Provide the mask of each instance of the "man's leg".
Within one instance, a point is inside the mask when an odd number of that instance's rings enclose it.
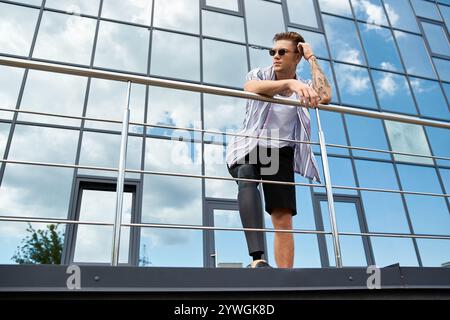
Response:
[[[294,238],[292,233],[275,232],[274,239],[274,254],[277,267],[282,268],[292,268],[294,259]],[[272,210],[271,216],[273,225],[275,229],[292,230],[292,211],[289,209],[284,209],[278,208]]]
[[[238,181],[238,200],[240,216],[244,228],[263,228],[263,216],[260,193],[258,189],[258,183],[254,182],[250,182]],[[260,259],[261,254],[264,252],[264,237],[262,232],[246,231],[245,233],[249,254],[254,257],[259,256],[255,259]],[[234,177],[249,179],[260,179],[258,169],[255,165],[247,164],[240,165],[232,171]]]

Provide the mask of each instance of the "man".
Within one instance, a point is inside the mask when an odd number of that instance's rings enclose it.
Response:
[[[249,73],[243,90],[267,96],[282,96],[300,100],[305,107],[298,107],[251,100],[247,101],[244,127],[239,136],[233,137],[229,144],[227,154],[227,164],[230,174],[235,178],[294,182],[294,171],[314,181],[320,181],[317,165],[309,144],[297,143],[288,140],[306,141],[310,140],[310,117],[307,107],[317,107],[319,103],[326,104],[331,100],[331,89],[327,79],[317,62],[310,45],[306,43],[301,35],[295,32],[277,33],[273,38],[274,46],[269,52],[273,59],[272,66],[264,68],[256,68]],[[270,214],[275,229],[292,230],[292,216],[296,214],[295,186],[269,183],[263,183],[265,210]],[[260,194],[258,190],[258,182],[237,181],[239,209],[241,220],[244,228],[263,228],[263,218]],[[292,268],[294,259],[294,238],[291,232],[275,232],[274,241],[274,254],[276,263],[279,268]],[[245,233],[249,253],[253,260],[249,267],[256,268],[270,268],[264,257],[264,240],[262,232],[248,231]],[[296,75],[296,69],[303,56],[311,65],[312,83],[299,80]]]

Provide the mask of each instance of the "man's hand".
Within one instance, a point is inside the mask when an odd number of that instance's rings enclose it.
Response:
[[[297,93],[299,97],[300,101],[300,103],[307,107],[311,107],[315,108],[318,106],[320,98],[315,90],[307,85],[297,80],[293,79],[289,81],[289,90],[290,90]]]
[[[297,48],[300,53],[303,53],[303,57],[307,60],[309,60],[310,57],[314,55],[313,51],[309,43],[298,43]]]

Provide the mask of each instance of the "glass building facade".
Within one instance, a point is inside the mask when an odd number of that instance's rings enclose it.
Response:
[[[253,68],[272,64],[266,49],[271,49],[273,34],[283,31],[298,31],[310,43],[333,88],[333,104],[449,122],[450,92],[450,1],[446,0],[132,0],[29,0],[25,1],[0,1],[0,55],[237,89],[242,89],[247,72]],[[0,168],[0,217],[62,220],[58,226],[63,245],[61,263],[110,264],[111,258],[117,172],[88,167],[118,168],[121,122],[127,94],[127,83],[11,67],[0,66],[0,155],[4,160]],[[184,267],[245,266],[249,260],[243,231],[166,228],[169,225],[205,226],[242,228],[237,209],[237,187],[235,181],[201,178],[205,176],[229,177],[224,160],[228,136],[199,130],[230,132],[240,130],[245,112],[245,99],[133,84],[130,99],[131,113],[126,168],[137,172],[126,172],[122,222],[154,224],[143,228],[125,226],[121,228],[120,263],[138,266]],[[328,144],[375,149],[379,152],[332,146],[327,147],[339,233],[344,266],[390,265],[398,263],[402,266],[444,266],[450,259],[450,211],[450,142],[449,130],[320,110],[321,123]],[[296,189],[298,215],[294,217],[294,229],[327,232],[331,230],[325,187],[298,185]],[[296,233],[295,238],[295,268],[336,266],[331,235]],[[15,264],[13,257],[29,233],[27,228],[44,229],[46,222],[0,221],[0,264]],[[273,266],[273,232],[265,235],[269,261]],[[310,79],[309,65],[303,60],[297,70],[301,78]],[[311,110],[312,140],[319,140],[315,112]],[[320,147],[314,146],[317,162],[322,165]],[[76,225],[63,220],[105,223]],[[265,227],[271,228],[270,216],[265,213]],[[298,174],[295,182],[311,183]],[[38,113],[49,113],[68,116],[63,118]],[[409,237],[427,234],[435,238]],[[91,119],[106,119],[117,122],[105,122]],[[386,153],[379,150],[399,152],[404,154]],[[54,163],[68,167],[43,165]]]

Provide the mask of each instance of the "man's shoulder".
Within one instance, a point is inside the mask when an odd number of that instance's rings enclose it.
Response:
[[[257,67],[253,69],[249,72],[249,75],[251,75],[254,77],[256,77],[261,80],[269,80],[273,78],[273,66],[268,66],[264,67]]]

